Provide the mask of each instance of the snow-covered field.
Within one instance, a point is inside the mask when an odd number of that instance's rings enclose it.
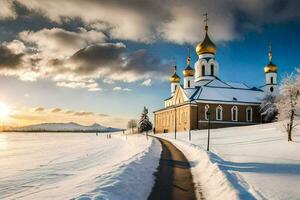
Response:
[[[196,184],[201,184],[202,191],[207,199],[271,199],[273,200],[300,199],[300,130],[298,129],[294,135],[294,142],[287,142],[287,138],[286,134],[280,131],[281,127],[280,123],[269,124],[241,127],[217,129],[211,131],[211,153],[207,154],[205,150],[207,142],[207,130],[197,131],[192,131],[192,142],[188,141],[188,133],[177,133],[177,141],[174,140],[174,133],[162,134],[157,135],[172,141],[187,157],[193,166],[192,171]]]
[[[119,133],[113,134],[111,139],[107,139],[105,133],[98,136],[94,134],[66,133],[0,133],[0,199],[98,199],[112,199],[116,200],[121,199],[145,199],[150,194],[154,181],[153,173],[156,169],[158,165],[161,151],[161,147],[158,141],[150,138],[147,141],[144,135],[129,135],[127,138]]]

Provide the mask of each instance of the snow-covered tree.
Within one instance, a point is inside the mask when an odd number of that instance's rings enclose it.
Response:
[[[286,77],[282,82],[280,89],[280,93],[281,95],[277,105],[278,105],[279,114],[279,118],[284,124],[285,129],[288,135],[288,141],[292,141],[292,134],[293,130],[297,124],[295,124],[295,117],[298,116],[297,109],[299,109],[300,85],[299,74],[296,80],[295,78],[296,77],[292,74]]]
[[[266,94],[262,100],[262,103],[260,105],[260,112],[263,118],[263,122],[271,122],[276,120],[277,119],[278,111],[276,104],[276,96],[269,94]]]
[[[149,119],[148,114],[148,109],[145,107],[144,107],[140,120],[138,124],[138,130],[141,134],[143,132],[147,132],[151,130],[152,130],[152,124]]]
[[[136,120],[132,119],[133,120],[128,121],[127,128],[131,129],[131,133],[133,134],[134,132],[134,128],[138,127],[137,126],[137,124]]]

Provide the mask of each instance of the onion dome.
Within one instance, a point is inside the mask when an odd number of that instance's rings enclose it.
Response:
[[[198,43],[196,47],[196,53],[199,55],[207,53],[214,54],[216,54],[216,46],[210,39],[207,32],[208,31],[208,27],[206,24],[205,29],[206,32],[205,37],[202,43]]]
[[[188,48],[188,55],[187,62],[187,66],[183,72],[184,77],[193,76],[194,76],[194,69],[190,67],[190,63],[191,59],[190,55],[190,51]]]
[[[180,78],[177,74],[176,72],[169,78],[171,79],[169,79],[171,83],[179,83],[180,82]]]
[[[176,72],[177,68],[178,67],[174,66],[174,73],[169,79],[171,83],[179,83],[180,82],[180,78],[177,74]]]
[[[269,58],[269,64],[265,66],[267,67],[264,68],[265,73],[269,73],[271,72],[276,73],[277,71],[277,67],[276,65],[272,63],[272,50],[270,45]]]

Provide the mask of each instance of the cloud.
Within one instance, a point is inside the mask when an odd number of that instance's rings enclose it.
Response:
[[[59,108],[55,108],[50,111],[53,113],[57,113],[62,111],[63,110]]]
[[[88,31],[83,28],[79,28],[79,32],[73,32],[69,31],[59,28],[55,28],[49,29],[45,28],[36,32],[32,31],[24,31],[19,34],[20,39],[24,42],[33,44],[37,46],[37,50],[46,54],[51,57],[58,58],[64,58],[65,56],[69,56],[74,53],[80,49],[92,44],[103,42],[105,39],[105,35],[101,32],[93,30]]]
[[[1,45],[0,46],[0,68],[3,69],[14,69],[18,68],[22,64],[23,60],[22,61],[24,55],[23,53],[19,53],[15,52],[7,46]]]
[[[0,74],[19,77],[20,80],[29,81],[35,81],[39,79],[48,79],[54,81],[58,87],[75,88],[79,88],[94,92],[102,90],[99,84],[99,80],[103,79],[103,83],[112,84],[117,81],[126,82],[133,82],[154,76],[163,78],[167,75],[170,63],[159,58],[142,49],[131,52],[127,49],[126,45],[122,43],[113,43],[105,42],[104,34],[93,30],[88,30],[81,28],[76,32],[67,31],[60,28],[53,28],[51,29],[44,29],[36,31],[24,31],[19,34],[19,38],[12,41],[2,43],[0,47]]]
[[[142,1],[128,0],[114,0],[110,1],[100,0],[86,0],[83,4],[81,0],[54,0],[50,1],[30,0],[31,1],[15,0],[20,4],[32,11],[37,11],[41,13],[51,21],[62,24],[69,21],[78,19],[82,20],[86,27],[106,32],[111,38],[115,39],[130,40],[144,42],[150,42],[161,39],[178,43],[195,43],[201,40],[204,32],[203,14],[208,11],[209,17],[209,28],[211,33],[216,41],[226,41],[235,39],[240,37],[246,32],[250,30],[258,30],[264,25],[270,23],[280,23],[292,20],[296,20],[300,18],[300,14],[298,10],[300,3],[298,0],[268,0],[264,1],[258,0],[233,0],[229,1],[219,0],[195,0],[185,1],[165,0],[163,4],[160,0],[146,0]],[[0,12],[0,16],[5,17],[15,17],[17,14],[15,8],[10,1],[5,0]],[[82,12],[84,10],[89,12]]]
[[[34,111],[37,112],[41,112],[45,110],[45,108],[43,107],[38,107],[37,109],[36,107]]]
[[[13,8],[13,2],[10,0],[1,0],[0,13],[0,19],[5,19],[9,18],[11,19],[15,18],[17,14],[16,15],[16,11]]]
[[[92,112],[88,112],[82,111],[80,112],[75,112],[74,115],[79,116],[86,116],[93,115],[96,113]]]
[[[118,86],[116,87],[115,88],[114,86],[113,91],[125,91],[129,92],[133,90],[128,88],[123,88]]]
[[[146,86],[149,87],[153,84],[151,82],[152,80],[151,79],[147,79],[141,83],[142,86]]]

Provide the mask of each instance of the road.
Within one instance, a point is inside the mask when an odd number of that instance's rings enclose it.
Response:
[[[196,199],[194,183],[193,182],[192,175],[190,169],[191,167],[188,161],[181,151],[169,142],[163,139],[158,138],[162,145],[162,150],[161,157],[159,165],[158,170],[155,174],[156,178],[154,186],[148,200],[161,200],[159,199],[166,200],[191,200]]]

